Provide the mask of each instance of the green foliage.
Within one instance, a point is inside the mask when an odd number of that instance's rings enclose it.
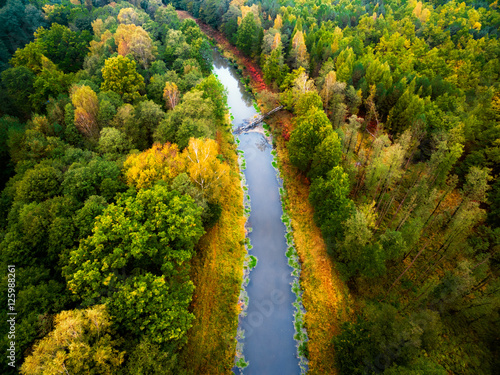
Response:
[[[108,186],[106,181],[110,180],[115,182],[120,174],[120,169],[116,162],[103,160],[99,158],[95,158],[88,163],[76,162],[70,165],[64,176],[61,186],[65,195],[72,196],[78,201],[83,202],[88,198],[93,195],[113,196],[124,187],[123,183],[119,183]],[[110,186],[112,191],[109,191]]]
[[[222,122],[226,113],[227,107],[226,103],[227,101],[227,91],[220,81],[212,74],[211,74],[195,87],[199,90],[203,91],[203,99],[210,99],[214,106],[215,107],[213,113],[217,120]]]
[[[193,318],[187,309],[194,287],[180,267],[192,257],[194,245],[204,232],[201,221],[201,208],[197,207],[192,198],[188,196],[169,191],[166,186],[157,185],[151,189],[138,191],[137,196],[125,196],[107,207],[101,216],[96,220],[92,235],[81,242],[79,248],[71,252],[70,262],[65,271],[70,289],[82,297],[86,303],[105,302],[121,328],[134,335],[138,336],[145,332],[153,342],[177,345],[185,342],[185,334]]]
[[[215,116],[215,107],[210,97],[204,92],[194,91],[185,94],[181,103],[176,106],[173,110],[168,112],[165,120],[161,121],[154,135],[155,140],[162,143],[169,142],[176,142],[181,149],[187,147],[190,138],[212,138],[214,134]]]
[[[290,161],[303,172],[307,172],[310,170],[312,161],[317,148],[321,144],[322,140],[333,133],[332,127],[327,117],[324,112],[316,107],[313,107],[305,114],[296,119],[296,127],[291,134],[288,146],[290,154]]]
[[[133,350],[130,354],[129,361],[128,359],[127,373],[131,375],[163,374],[168,375],[174,373],[174,369],[176,365],[177,359],[175,354],[162,351],[159,345],[154,344],[149,338],[145,337],[141,341]]]
[[[125,102],[131,102],[140,97],[141,96],[140,92],[144,89],[144,78],[138,74],[136,70],[136,62],[120,55],[118,56],[109,58],[105,61],[105,65],[101,72],[104,80],[101,86],[101,90],[105,91],[109,90],[115,92],[121,96]]]
[[[349,188],[349,183],[347,175],[340,166],[336,166],[332,170],[328,172],[325,178],[319,177],[313,180],[310,191],[309,199],[315,208],[314,216],[322,231],[323,235],[326,240],[328,245],[335,246],[337,240],[342,238],[342,223],[349,218],[353,209],[353,202],[348,198]]]
[[[2,82],[7,92],[8,97],[12,102],[16,110],[15,113],[25,116],[30,113],[31,108],[29,100],[30,94],[32,92],[35,79],[33,72],[24,66],[17,67],[11,68],[2,72]]]
[[[54,62],[63,72],[76,72],[82,68],[84,59],[88,52],[88,45],[92,37],[89,31],[85,30],[80,32],[71,31],[68,27],[53,23],[49,29],[39,28],[35,34],[35,42],[44,55]]]
[[[254,18],[253,12],[249,12],[242,21],[240,26],[238,27],[237,36],[237,45],[239,49],[246,55],[251,56],[255,54],[258,40],[258,31],[259,29]]]
[[[102,129],[100,135],[98,146],[99,151],[103,154],[109,154],[117,156],[125,154],[129,151],[131,147],[129,141],[121,131],[115,128],[111,128],[107,127]]]
[[[165,118],[165,113],[159,105],[150,100],[139,103],[135,108],[135,120],[133,125],[135,128],[134,136],[132,143],[139,149],[143,150],[151,146],[152,142],[153,134],[161,121]]]
[[[59,194],[61,190],[61,183],[62,177],[61,172],[52,167],[40,164],[33,169],[28,170],[19,182],[17,186],[16,200],[28,203],[33,202],[40,202],[55,196]]]

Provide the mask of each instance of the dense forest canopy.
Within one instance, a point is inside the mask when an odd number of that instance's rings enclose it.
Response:
[[[48,1],[0,0],[0,188],[0,248],[2,268],[16,264],[17,351],[22,374],[58,373],[66,369],[71,373],[144,374],[189,373],[189,366],[178,357],[194,319],[190,308],[194,287],[188,270],[201,236],[220,219],[222,197],[232,174],[218,144],[217,133],[227,120],[225,89],[211,72],[211,44],[193,19],[180,20],[175,9],[184,9],[222,33],[247,56],[260,64],[268,90],[260,97],[281,102],[294,116],[293,125],[274,130],[286,140],[291,163],[310,185],[309,199],[331,255],[355,299],[353,311],[334,340],[335,352],[331,354],[340,373],[428,374],[491,374],[499,367],[500,303],[500,46],[499,42],[500,16],[497,1],[309,1],[180,0],[166,1]],[[3,374],[15,373],[4,355],[0,360]],[[1,335],[2,348],[8,346],[7,335]],[[7,290],[7,277],[1,277],[2,289]],[[65,339],[69,325],[76,333]],[[3,320],[2,333],[9,328]]]

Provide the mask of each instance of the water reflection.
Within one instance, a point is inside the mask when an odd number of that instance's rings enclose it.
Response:
[[[243,120],[247,119],[257,114],[253,106],[252,99],[252,95],[245,90],[245,86],[240,82],[235,68],[229,65],[228,61],[224,59],[216,49],[213,50],[213,58],[214,66],[213,73],[217,75],[219,79],[226,87],[228,91],[228,104],[234,117],[233,124],[237,126],[243,122]]]

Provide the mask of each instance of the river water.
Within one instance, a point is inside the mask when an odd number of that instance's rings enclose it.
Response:
[[[285,225],[281,222],[282,210],[279,193],[279,183],[276,172],[272,164],[271,146],[262,133],[253,131],[239,135],[240,144],[238,148],[243,151],[246,162],[245,176],[251,203],[251,213],[247,224],[252,230],[249,235],[253,248],[248,253],[258,258],[257,266],[250,272],[250,281],[246,288],[249,299],[246,317],[240,317],[239,328],[245,331],[244,338],[239,341],[243,343],[243,352],[245,359],[249,364],[242,372],[248,375],[287,375],[300,374],[299,362],[294,335],[293,317],[295,296],[291,291],[292,275],[286,254]],[[257,114],[252,103],[252,98],[240,81],[237,71],[214,50],[214,72],[228,91],[228,104],[234,117],[233,128]],[[240,371],[235,368],[235,373]]]

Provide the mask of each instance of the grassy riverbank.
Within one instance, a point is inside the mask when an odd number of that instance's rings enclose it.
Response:
[[[244,229],[245,218],[243,214],[243,193],[240,183],[238,160],[232,135],[227,127],[221,126],[217,134],[217,141],[220,147],[220,152],[229,164],[231,168],[231,182],[221,199],[222,213],[218,223],[205,234],[200,241],[196,256],[192,259],[191,270],[191,278],[196,286],[192,306],[192,311],[196,317],[193,327],[188,331],[188,342],[181,354],[181,362],[186,365],[186,373],[191,374],[229,374],[234,363],[236,343],[235,339],[238,323],[237,317],[239,312],[237,303],[243,272],[243,261],[245,256],[244,241],[245,234]]]

